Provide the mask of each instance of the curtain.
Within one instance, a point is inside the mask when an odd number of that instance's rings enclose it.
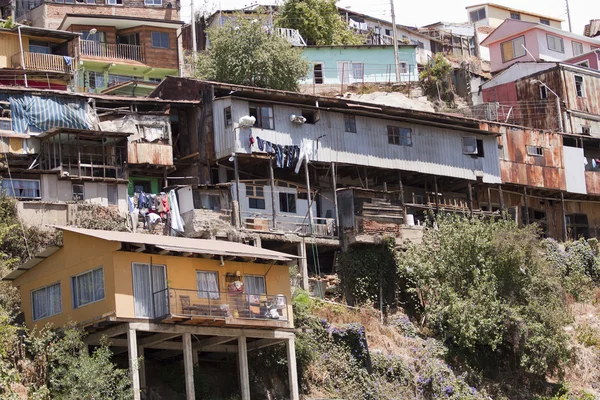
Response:
[[[148,264],[141,264],[133,263],[133,277],[134,299],[134,312],[136,317],[150,317],[152,310],[152,292],[150,274],[149,272],[150,268]]]
[[[165,265],[152,265],[152,279],[153,291],[154,311],[154,317],[158,317],[163,316],[168,314],[168,291],[166,290],[167,286],[165,269]]]
[[[197,271],[197,279],[198,297],[201,298],[219,299],[218,272],[203,272]]]
[[[97,301],[105,298],[104,286],[103,269],[104,268],[100,268],[93,271],[93,278],[94,286],[93,291],[94,297],[94,301]]]
[[[61,297],[60,284],[55,284],[32,292],[32,305],[33,319],[37,320],[57,314],[61,312]]]
[[[11,197],[22,198],[40,198],[40,182],[33,180],[3,179],[1,183],[2,188],[5,192],[7,196]]]
[[[245,290],[247,294],[255,294],[259,295],[262,294],[266,294],[265,278],[262,276],[256,276],[246,275],[244,278],[244,284]]]
[[[93,296],[94,288],[93,281],[93,277],[91,272],[75,277],[76,281],[76,307],[88,304],[94,301]]]

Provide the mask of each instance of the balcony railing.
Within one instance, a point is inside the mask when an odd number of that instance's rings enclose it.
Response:
[[[144,60],[142,46],[136,45],[106,43],[88,40],[80,40],[80,51],[82,55],[106,58],[138,61],[143,62]]]
[[[234,318],[268,320],[288,321],[287,298],[283,295],[255,295],[243,293],[217,292],[168,288],[153,293],[153,312],[157,319],[170,316],[222,318],[234,317]]]
[[[74,59],[68,56],[28,52],[20,52],[12,56],[11,60],[13,68],[21,68],[26,70],[58,72],[61,73],[70,74],[74,72],[76,64]]]
[[[242,226],[246,229],[256,231],[278,231],[288,233],[294,233],[302,236],[333,237],[336,235],[335,219],[331,218],[313,217],[313,223],[311,227],[307,217],[294,215],[277,216],[276,221],[276,225],[274,228],[272,214],[268,213],[261,213],[245,211],[240,214],[242,214]]]

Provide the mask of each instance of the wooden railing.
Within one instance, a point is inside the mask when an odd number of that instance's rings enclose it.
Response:
[[[136,45],[106,43],[88,40],[81,40],[80,51],[82,55],[116,59],[132,60],[144,62],[142,46]]]
[[[76,63],[74,59],[66,56],[40,53],[26,52],[20,53],[20,52],[12,56],[11,60],[13,68],[22,68],[27,70],[42,71],[49,71],[69,74],[74,72]]]

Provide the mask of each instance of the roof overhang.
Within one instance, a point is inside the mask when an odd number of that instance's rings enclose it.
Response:
[[[564,20],[559,18],[549,16],[536,13],[518,9],[508,7],[493,3],[482,3],[478,4],[465,7],[466,10],[468,10],[481,7],[486,6],[492,7],[508,11],[514,12],[531,16],[538,17],[552,21],[560,22],[564,22]]]
[[[85,25],[95,27],[105,26],[109,27],[113,27],[118,30],[132,28],[142,26],[148,26],[155,27],[176,29],[184,25],[184,21],[173,21],[156,19],[128,17],[107,15],[73,14],[66,14],[59,28],[66,29],[73,25]]]
[[[77,32],[72,32],[61,30],[43,28],[33,27],[25,25],[20,25],[21,34],[28,36],[34,36],[44,38],[57,38],[61,39],[70,40],[74,39],[80,36],[81,34]],[[7,32],[15,34],[18,34],[19,29],[19,25],[12,28],[0,28],[0,32]]]
[[[61,248],[60,246],[52,246],[45,249],[23,264],[2,278],[2,280],[9,280],[11,281],[16,279],[27,271],[31,269],[44,260],[49,257]]]

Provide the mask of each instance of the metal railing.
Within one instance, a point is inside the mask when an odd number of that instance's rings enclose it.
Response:
[[[74,72],[76,64],[74,59],[72,57],[59,55],[39,53],[29,52],[20,52],[12,56],[11,60],[13,68],[19,68],[36,71],[49,71],[69,74]]]
[[[299,46],[303,47],[307,45],[300,33],[298,29],[280,28],[275,28],[275,33],[281,37],[285,39],[293,46]]]
[[[143,62],[144,59],[142,46],[137,45],[105,43],[91,40],[80,40],[80,51],[82,55],[99,57],[117,59],[131,60]]]
[[[272,215],[267,213],[246,212],[242,212],[242,227],[249,230],[258,231],[279,231],[287,233],[294,233],[305,236],[313,235],[319,237],[334,237],[336,233],[335,219],[331,218],[313,217],[312,232],[308,217],[293,215],[277,215],[275,228],[273,222]]]
[[[169,315],[174,316],[225,318],[231,317],[235,318],[288,321],[288,302],[286,296],[280,294],[276,295],[254,294],[231,292],[218,292],[168,288],[153,293],[153,310],[156,318],[161,318]]]

